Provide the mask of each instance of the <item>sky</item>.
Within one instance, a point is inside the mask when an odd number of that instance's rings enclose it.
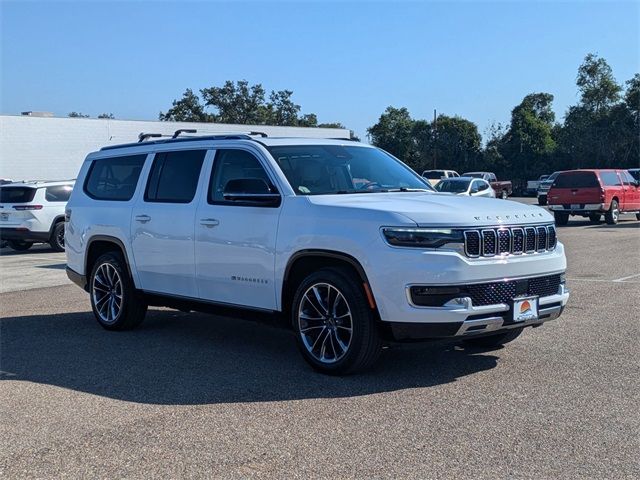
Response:
[[[374,124],[387,106],[407,107],[414,118],[432,119],[434,109],[446,115],[459,115],[475,122],[484,138],[488,127],[495,122],[508,123],[511,109],[529,92],[549,92],[555,96],[554,107],[558,121],[579,98],[575,82],[578,66],[589,51],[607,59],[618,81],[623,83],[640,70],[640,2],[493,2],[471,1],[437,2],[348,2],[326,1],[271,2],[165,1],[90,1],[43,2],[0,0],[1,53],[0,64],[0,114],[18,114],[25,110],[50,111],[61,117],[74,110],[94,117],[104,112],[129,120],[153,120],[188,88],[197,90],[241,79],[262,84],[267,91],[291,89],[302,113],[316,113],[320,122],[341,122],[364,139],[367,128]]]

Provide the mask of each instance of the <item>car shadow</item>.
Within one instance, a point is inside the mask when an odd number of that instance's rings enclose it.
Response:
[[[44,245],[40,246],[35,246],[27,250],[23,251],[17,251],[7,247],[0,249],[0,256],[10,256],[30,254],[56,254],[60,253],[64,254],[64,252],[58,252],[47,246]]]
[[[640,228],[640,221],[635,220],[620,220],[617,224],[613,225],[609,225],[605,223],[600,224],[596,225],[592,225],[588,228],[602,229],[606,228],[607,229],[633,228]]]
[[[89,312],[5,318],[1,322],[0,351],[0,378],[41,383],[126,401],[151,404],[198,404],[276,401],[315,398],[340,398],[445,384],[461,377],[496,367],[498,357],[443,342],[404,345],[386,349],[374,369],[363,374],[341,377],[326,376],[316,373],[305,363],[296,349],[292,333],[286,330],[239,320],[165,310],[150,310],[143,325],[132,332],[111,332],[103,330]]]
[[[67,265],[66,263],[59,263],[59,264],[39,265],[34,266],[37,268],[46,269],[65,270]]]

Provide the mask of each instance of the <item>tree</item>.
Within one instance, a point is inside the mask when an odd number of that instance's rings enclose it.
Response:
[[[181,99],[172,101],[172,107],[165,113],[160,112],[158,120],[165,121],[198,122],[211,122],[216,121],[214,116],[206,113],[203,106],[200,102],[199,97],[190,89],[186,89]]]
[[[89,118],[90,116],[90,115],[77,112],[73,111],[68,114],[68,117],[73,118]]]
[[[390,105],[380,117],[378,122],[367,130],[371,143],[387,151],[414,168],[419,167],[416,163],[416,151],[413,133],[415,123],[406,108],[395,108]]]
[[[98,119],[115,119],[115,116],[111,113],[103,113],[97,116]]]
[[[246,80],[242,80],[236,82],[228,81],[221,87],[213,87],[202,89],[201,93],[206,106],[216,110],[215,121],[220,123],[235,124],[250,124],[257,125],[264,124],[265,120],[268,115],[268,109],[265,103],[265,91],[261,84],[250,86]]]
[[[619,100],[622,87],[618,84],[613,76],[612,70],[604,58],[599,58],[596,54],[590,53],[585,58],[579,68],[576,83],[581,93],[581,102],[583,107],[598,114],[611,107]]]
[[[270,102],[266,105],[267,117],[263,120],[269,124],[283,126],[297,126],[299,122],[298,114],[300,110],[300,105],[294,103],[291,98],[293,94],[293,92],[289,90],[283,90],[278,92],[272,91],[270,95]]]
[[[498,148],[503,157],[508,158],[512,171],[512,180],[520,181],[522,187],[530,177],[537,176],[537,172],[550,170],[552,155],[556,148],[556,142],[553,136],[553,131],[555,116],[552,110],[553,95],[546,93],[533,93],[524,97],[521,103],[512,110],[510,126],[506,134]]]

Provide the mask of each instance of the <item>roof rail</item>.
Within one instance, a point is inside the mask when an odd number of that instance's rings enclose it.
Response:
[[[246,133],[232,132],[220,133],[212,135],[177,137],[171,137],[150,141],[144,141],[148,138],[168,137],[161,134],[147,134],[141,133],[139,137],[139,141],[135,143],[130,143],[104,146],[100,149],[101,151],[140,146],[140,143],[144,143],[147,145],[151,145],[186,142],[213,140],[252,140],[257,142],[258,140]],[[257,132],[252,135],[259,135]]]
[[[138,143],[142,143],[143,142],[149,138],[157,138],[162,137],[162,134],[158,133],[147,133],[141,132],[138,137]]]
[[[268,136],[266,133],[258,131],[251,131],[247,134],[250,135],[254,135],[259,136],[263,138],[267,138]]]
[[[183,133],[191,133],[189,134],[197,133],[197,130],[195,129],[179,129],[177,130],[176,130],[171,138],[173,139],[177,138]]]

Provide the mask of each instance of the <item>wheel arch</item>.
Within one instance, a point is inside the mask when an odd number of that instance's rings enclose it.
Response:
[[[342,252],[322,249],[305,249],[294,253],[290,258],[284,271],[281,295],[281,309],[284,315],[288,317],[292,304],[294,295],[298,284],[310,273],[320,268],[327,267],[346,267],[351,269],[360,279],[370,307],[378,315],[377,305],[370,286],[365,270],[359,261],[354,257],[348,254]]]
[[[85,273],[89,278],[96,260],[103,254],[112,251],[116,251],[121,253],[124,259],[128,273],[133,280],[134,278],[127,253],[126,247],[122,241],[116,237],[104,235],[95,235],[87,242],[87,246],[85,252]]]

